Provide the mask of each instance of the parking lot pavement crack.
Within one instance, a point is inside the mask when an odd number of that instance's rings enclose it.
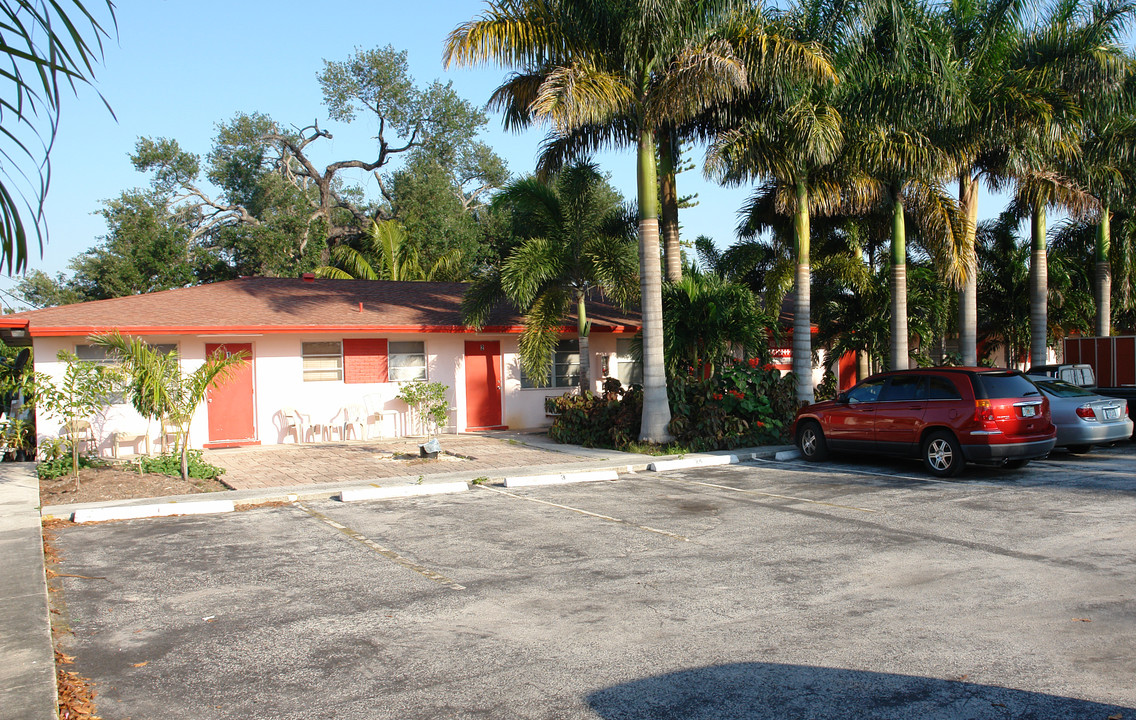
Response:
[[[452,579],[406,558],[374,541],[362,534],[344,525],[333,520],[327,516],[300,503],[295,502],[291,504],[310,516],[362,545],[402,566],[450,589],[459,591],[467,589]]]
[[[600,514],[578,508],[520,495],[478,484],[477,488],[524,501],[545,505],[573,512],[603,520],[632,527],[641,530],[665,536],[685,542],[690,542],[690,538],[682,535],[644,525],[640,525],[624,519]]]

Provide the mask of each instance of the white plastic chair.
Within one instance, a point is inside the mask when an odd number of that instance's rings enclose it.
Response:
[[[76,420],[65,423],[62,428],[60,433],[60,437],[78,444],[80,448],[80,452],[89,453],[97,452],[97,442],[90,422],[86,420]]]
[[[305,441],[306,433],[310,429],[310,420],[308,416],[299,412],[293,408],[284,408],[280,410],[283,420],[283,431],[285,439],[291,433],[296,439],[296,444],[303,444]]]
[[[370,394],[363,397],[365,405],[365,428],[364,435],[365,439],[370,439],[373,435],[371,428],[372,423],[378,423],[378,439],[385,438],[384,427],[386,419],[390,418],[393,436],[399,436],[397,424],[401,413],[395,410],[387,410],[383,408],[384,400],[382,396],[377,394]]]
[[[342,440],[347,440],[347,429],[358,427],[358,431],[354,434],[357,440],[366,439],[367,431],[367,423],[368,415],[364,407],[358,404],[348,404],[343,411],[343,421],[340,431],[340,436]]]

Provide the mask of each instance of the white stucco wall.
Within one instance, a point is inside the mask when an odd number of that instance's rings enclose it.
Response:
[[[517,335],[439,334],[308,334],[205,336],[146,336],[150,343],[177,343],[184,372],[190,372],[204,361],[206,343],[248,343],[252,345],[256,439],[263,445],[295,441],[290,433],[286,435],[281,409],[291,407],[308,416],[313,423],[332,422],[348,405],[357,404],[387,412],[371,427],[376,434],[380,429],[386,436],[419,434],[404,402],[398,400],[399,382],[349,384],[339,381],[303,381],[301,343],[317,341],[340,341],[344,338],[382,337],[390,341],[424,341],[428,380],[446,384],[451,405],[451,432],[466,430],[464,342],[475,340],[496,340],[501,342],[502,364],[502,423],[515,430],[549,425],[544,406],[545,397],[562,395],[568,388],[521,388]],[[144,434],[148,424],[126,403],[111,406],[90,420],[97,436],[100,454],[110,456],[114,433]],[[85,337],[34,338],[35,369],[60,381],[65,366],[55,358],[62,348],[74,353],[76,345],[89,343]],[[601,390],[604,356],[615,356],[617,335],[595,332],[591,338],[593,387]],[[208,404],[199,406],[190,429],[190,446],[199,448],[209,441]],[[37,431],[40,439],[59,436],[64,419],[52,417],[42,409],[37,409]],[[156,440],[160,431],[155,423],[150,426],[150,436]]]

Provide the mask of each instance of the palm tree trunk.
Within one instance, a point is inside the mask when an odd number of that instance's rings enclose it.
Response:
[[[591,357],[589,337],[590,333],[590,325],[586,316],[585,297],[583,293],[578,293],[577,300],[578,331],[580,358],[579,387],[581,392],[592,390],[590,378]]]
[[[865,350],[857,351],[857,381],[864,380],[871,374],[869,353]]]
[[[661,198],[660,217],[667,281],[676,282],[682,279],[682,265],[678,213],[678,198],[676,182],[676,169],[679,159],[677,144],[669,131],[660,131],[659,136],[660,145],[659,152],[660,163],[659,172],[659,190]]]
[[[1097,292],[1096,305],[1097,309],[1095,335],[1100,336],[1107,336],[1111,334],[1111,267],[1109,259],[1110,249],[1110,215],[1108,205],[1104,205],[1097,231],[1095,246],[1095,272],[1097,283]]]
[[[814,391],[812,381],[810,281],[810,219],[808,205],[808,191],[803,179],[796,182],[796,206],[794,218],[794,228],[796,244],[796,285],[792,350],[792,366],[797,382],[796,394],[798,403],[811,404],[814,400]]]
[[[657,177],[653,139],[650,130],[641,130],[639,136],[637,186],[640,211],[639,236],[640,274],[643,350],[643,381],[644,395],[640,438],[641,442],[664,444],[672,439],[668,429],[671,418],[666,383],[663,344],[663,316],[661,292],[661,266],[659,254],[659,233],[657,191]]]
[[[1039,365],[1047,363],[1047,296],[1048,292],[1046,242],[1046,213],[1044,205],[1035,208],[1032,215],[1031,232],[1032,247],[1030,275],[1031,298],[1030,307],[1030,365]]]
[[[901,198],[896,196],[893,203],[893,227],[891,265],[891,310],[890,325],[891,337],[890,370],[908,369],[909,363],[906,281],[906,263],[904,206]]]
[[[977,366],[977,266],[976,249],[973,249],[977,219],[977,197],[978,185],[977,178],[971,178],[967,171],[960,176],[959,201],[961,210],[966,214],[966,232],[972,248],[966,258],[967,278],[959,292],[958,301],[959,352],[961,356],[961,364],[965,366]]]

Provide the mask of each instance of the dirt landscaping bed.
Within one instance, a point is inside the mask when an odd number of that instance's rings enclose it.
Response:
[[[224,491],[232,489],[216,479],[191,479],[187,483],[176,477],[153,473],[142,474],[123,466],[108,465],[100,467],[80,468],[80,488],[76,491],[74,475],[67,475],[49,480],[40,480],[39,492],[41,504],[45,506],[106,501]]]

